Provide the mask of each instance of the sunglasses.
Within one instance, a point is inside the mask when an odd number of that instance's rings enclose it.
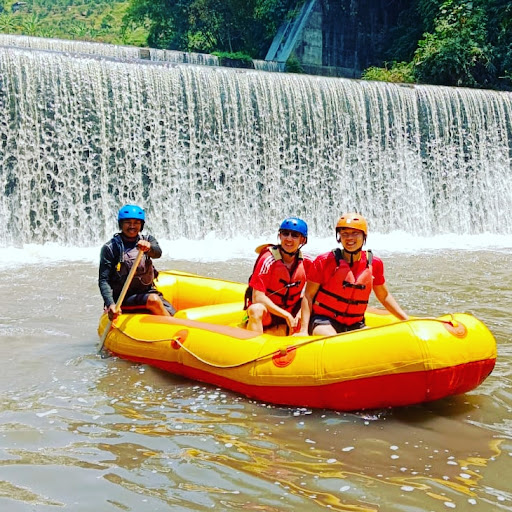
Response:
[[[280,233],[285,238],[290,236],[295,239],[300,238],[298,237],[302,236],[299,232],[287,230],[281,230]]]

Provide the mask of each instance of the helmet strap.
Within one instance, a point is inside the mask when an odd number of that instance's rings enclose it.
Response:
[[[296,256],[304,246],[307,242],[307,238],[305,236],[305,242],[299,246],[297,250],[293,252],[289,252],[285,250],[282,246],[281,242],[278,235],[278,246],[280,250],[281,251],[287,255],[292,256]]]
[[[343,251],[350,255],[350,266],[352,266],[354,262],[354,256],[361,252],[362,251],[362,247],[354,251],[350,251],[344,248],[343,247]]]
[[[293,252],[289,252],[284,249],[280,244],[279,246],[280,250],[286,254],[290,256],[294,256],[298,254],[300,250],[300,248]]]
[[[343,246],[343,251],[349,254],[350,254],[350,266],[352,266],[354,262],[354,255],[355,255],[361,252],[366,242],[366,233],[365,235],[363,231],[364,238],[363,236],[363,242],[362,246],[358,249],[354,251],[350,251],[346,249]],[[340,233],[341,229],[337,229],[336,232],[336,236],[337,242],[341,244],[341,237]]]

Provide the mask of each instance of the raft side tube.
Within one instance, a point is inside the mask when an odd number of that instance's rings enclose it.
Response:
[[[168,301],[172,303],[176,310],[180,310],[198,307],[206,305],[214,305],[226,303],[243,302],[246,288],[245,284],[205,277],[179,272],[167,272],[161,271],[155,283],[158,289]]]
[[[175,318],[181,318],[223,325],[230,325],[230,324],[242,326],[245,322],[246,313],[243,308],[244,304],[243,302],[232,302],[213,305],[201,306],[180,310],[176,313]]]

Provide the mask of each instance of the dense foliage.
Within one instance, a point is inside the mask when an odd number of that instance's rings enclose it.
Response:
[[[366,80],[372,80],[399,83],[415,83],[416,81],[414,76],[412,63],[402,62],[394,62],[389,67],[386,63],[383,67],[371,67],[365,70],[362,77]]]
[[[264,58],[278,27],[289,17],[293,17],[305,0],[27,0],[23,2],[0,0],[0,32],[17,33],[37,36],[92,40],[216,54],[240,59]],[[402,11],[388,39],[389,43],[382,66],[369,68],[362,76],[367,79],[401,82],[416,82],[475,87],[484,87],[512,89],[512,3],[508,0],[409,0],[407,9]],[[301,63],[292,59],[288,67],[289,71],[302,72]]]
[[[129,0],[25,0],[20,2],[13,0],[0,0],[0,32],[5,33],[54,38],[87,40],[119,44],[146,45],[147,33],[144,27],[138,27],[133,30],[123,25],[123,20],[129,5]]]
[[[277,29],[286,16],[294,13],[294,8],[300,7],[304,0],[165,0],[132,0],[126,19],[127,23],[135,26],[145,24],[149,29],[148,43],[151,47],[211,53],[216,52],[242,53],[257,58],[263,58]]]
[[[390,70],[396,77],[405,71],[404,81],[415,81],[426,83],[456,86],[503,88],[510,89],[512,85],[512,4],[507,0],[412,0],[410,8],[403,12],[395,31],[394,43],[387,53],[390,64],[384,68],[373,68],[365,73],[365,78],[386,80]],[[409,64],[404,69],[404,62]]]
[[[512,84],[512,4],[507,0],[410,0],[408,9],[403,11],[389,39],[392,43],[386,53],[388,62],[381,67],[373,67],[364,72],[364,78],[406,82],[418,82],[459,86],[509,88]],[[205,52],[240,52],[256,58],[263,58],[280,23],[297,12],[303,1],[295,0],[132,0],[126,20],[133,25],[145,24],[149,31],[148,44],[156,47]]]

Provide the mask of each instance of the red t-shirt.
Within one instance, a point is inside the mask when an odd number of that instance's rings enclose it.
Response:
[[[334,252],[330,251],[318,256],[308,270],[307,277],[308,281],[324,285],[331,278],[335,271],[337,266]],[[372,260],[372,267],[373,285],[381,285],[385,283],[384,270],[384,266],[381,259],[374,256]],[[355,279],[366,269],[367,258],[366,251],[362,251],[360,260],[354,263],[351,268]]]
[[[272,266],[277,263],[272,254],[269,252],[262,257],[258,261],[251,277],[249,281],[249,285],[254,289],[265,293],[268,288],[267,284],[270,282],[272,270]]]

